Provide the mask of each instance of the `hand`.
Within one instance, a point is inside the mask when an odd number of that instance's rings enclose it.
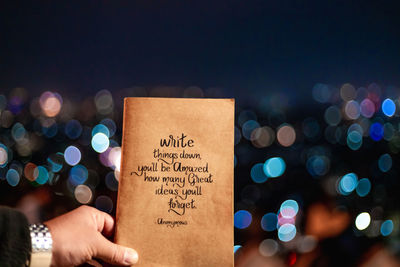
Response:
[[[128,266],[134,264],[138,261],[138,255],[136,251],[132,249],[117,245],[106,239],[102,234],[111,235],[114,227],[114,221],[111,216],[94,208],[86,206],[82,206],[74,210],[61,216],[55,218],[44,223],[49,229],[53,239],[52,258],[51,266],[74,266],[89,262],[93,262],[93,258],[98,258],[112,264]]]
[[[330,209],[325,205],[321,203],[316,203],[309,207],[308,213],[308,217],[306,225],[306,234],[311,235],[320,240],[334,237],[340,234],[347,228],[350,223],[351,219],[349,213],[344,211],[334,210]]]

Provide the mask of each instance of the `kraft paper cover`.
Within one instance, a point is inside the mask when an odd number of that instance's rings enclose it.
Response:
[[[233,201],[234,125],[234,99],[125,98],[121,168],[117,208],[116,243],[136,249],[139,255],[139,262],[134,266],[233,266]]]

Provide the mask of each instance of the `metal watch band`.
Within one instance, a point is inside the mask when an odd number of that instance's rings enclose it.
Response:
[[[51,252],[52,246],[52,238],[48,228],[43,224],[33,224],[29,226],[29,227],[31,238],[32,249],[32,253],[45,252]]]

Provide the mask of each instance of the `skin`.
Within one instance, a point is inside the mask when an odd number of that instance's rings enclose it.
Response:
[[[322,203],[315,203],[309,208],[308,213],[308,219],[306,223],[305,233],[315,238],[320,241],[325,239],[334,237],[339,235],[347,228],[351,221],[351,218],[348,212],[343,211],[335,210]],[[310,266],[317,257],[320,252],[317,246],[317,248],[310,252],[300,255],[296,262],[295,267],[303,267]]]
[[[100,265],[93,259],[97,258],[114,265],[129,266],[138,262],[138,255],[136,251],[113,243],[105,238],[103,235],[110,236],[114,229],[114,219],[108,214],[91,207],[86,206],[82,206],[74,210],[61,216],[55,218],[44,223],[49,229],[53,239],[52,258],[51,266],[76,266],[85,263],[89,263],[93,265]]]

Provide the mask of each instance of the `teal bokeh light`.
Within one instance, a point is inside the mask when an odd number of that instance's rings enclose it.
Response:
[[[281,176],[285,171],[286,167],[286,165],[283,159],[279,157],[275,157],[268,159],[264,164],[263,168],[264,172],[267,177],[271,177],[273,178]]]

